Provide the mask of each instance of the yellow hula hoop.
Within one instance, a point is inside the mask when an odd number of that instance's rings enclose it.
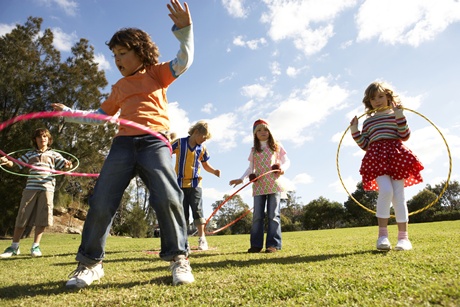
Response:
[[[430,120],[425,116],[418,112],[414,110],[402,107],[402,109],[409,111],[418,115],[430,123],[438,132],[442,138],[446,147],[449,159],[449,168],[447,178],[443,188],[440,193],[435,200],[430,203],[424,207],[415,211],[409,213],[409,217],[411,215],[417,214],[429,208],[439,201],[442,196],[446,190],[448,186],[451,174],[452,168],[452,159],[449,147],[447,142],[444,136],[437,126]],[[358,205],[367,211],[371,213],[375,214],[376,212],[368,208],[363,205],[350,194],[345,185],[342,179],[340,171],[339,161],[339,157],[341,145],[344,138],[350,128],[351,125],[346,129],[341,138],[339,143],[336,155],[336,165],[339,178],[342,185],[345,190],[351,199]],[[373,110],[365,113],[359,116],[358,119],[359,119],[368,114],[374,113],[374,112],[390,108],[391,107],[386,107],[377,110]],[[392,214],[391,217],[395,217]]]

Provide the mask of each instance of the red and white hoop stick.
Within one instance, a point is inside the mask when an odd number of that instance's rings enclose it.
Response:
[[[161,134],[152,130],[147,127],[132,121],[101,114],[93,113],[58,111],[47,111],[45,112],[37,112],[20,115],[10,119],[0,124],[0,131],[17,122],[40,118],[63,117],[81,117],[102,120],[112,123],[119,123],[119,124],[135,128],[146,133],[154,136],[163,141],[168,147],[172,154],[172,148],[170,142]],[[9,156],[0,150],[0,154],[6,157],[12,161],[27,167],[43,170],[53,173],[73,176],[96,177],[100,174],[94,173],[79,173],[45,169],[39,168],[19,161]]]

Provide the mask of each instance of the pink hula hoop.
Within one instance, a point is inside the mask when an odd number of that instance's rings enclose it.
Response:
[[[132,127],[152,135],[163,141],[168,147],[172,154],[172,148],[170,143],[163,135],[135,122],[102,114],[91,113],[87,114],[80,112],[54,111],[47,112],[36,112],[17,116],[6,121],[0,124],[0,131],[13,124],[20,121],[24,121],[41,118],[62,117],[82,117],[103,120],[112,123],[119,123],[126,126]],[[24,163],[9,156],[0,149],[0,154],[7,157],[10,160],[23,166],[39,170],[44,170],[52,173],[72,176],[91,177],[98,177],[99,173],[82,173],[68,172],[56,170],[45,169]]]
[[[232,194],[223,201],[212,213],[206,221],[205,226],[205,228],[213,216],[219,211],[221,207],[231,199],[238,193],[252,183],[256,181],[260,178],[271,173],[275,172],[279,172],[279,168],[275,170],[271,170],[267,172],[262,174],[250,181],[245,184]],[[211,232],[206,232],[207,235],[211,235],[223,230],[234,224],[240,220],[248,214],[254,208],[249,208],[251,209],[246,210],[242,215],[233,221],[222,227],[218,229]]]

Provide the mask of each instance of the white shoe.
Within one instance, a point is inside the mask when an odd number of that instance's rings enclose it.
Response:
[[[4,252],[1,255],[0,253],[0,258],[8,258],[14,255],[19,255],[20,253],[19,247],[16,249],[10,246],[11,247],[6,248]]]
[[[98,280],[104,276],[104,272],[103,268],[102,263],[97,263],[96,265],[90,266],[86,266],[82,264],[79,264],[76,270],[69,274],[70,279],[66,282],[66,287],[71,289],[82,288],[89,286],[92,282]]]
[[[386,251],[391,250],[391,244],[387,236],[382,236],[378,238],[377,243],[377,249],[379,250]]]
[[[400,251],[405,251],[410,250],[412,249],[412,245],[410,241],[407,239],[401,239],[403,240],[398,240],[398,241],[395,247],[395,250]]]
[[[176,256],[176,260],[171,262],[170,267],[170,268],[172,272],[173,281],[173,285],[178,285],[187,284],[191,283],[195,281],[189,261],[186,259],[184,255]]]
[[[41,257],[42,255],[42,253],[39,246],[35,246],[37,247],[32,247],[31,250],[31,256],[34,257]]]
[[[205,237],[200,237],[198,240],[198,250],[208,250],[208,245],[207,241]]]

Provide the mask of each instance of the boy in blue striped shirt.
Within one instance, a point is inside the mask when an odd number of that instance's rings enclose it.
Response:
[[[209,132],[208,125],[205,121],[199,121],[188,130],[189,136],[174,140],[172,144],[173,154],[176,154],[176,161],[175,168],[178,183],[184,194],[183,205],[184,209],[185,219],[188,225],[189,219],[189,207],[191,208],[193,220],[197,228],[199,237],[198,244],[198,250],[208,250],[208,245],[205,236],[205,224],[206,220],[203,215],[202,192],[200,170],[201,164],[204,170],[220,178],[220,170],[213,168],[208,162],[210,157],[205,145],[202,143],[211,138],[211,133]]]

